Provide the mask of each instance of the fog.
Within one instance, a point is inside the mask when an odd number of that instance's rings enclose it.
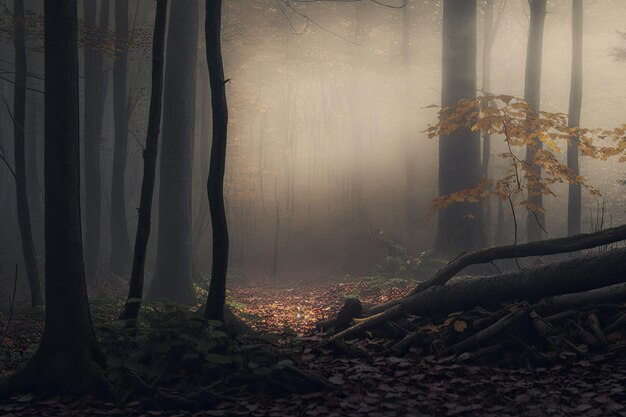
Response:
[[[226,181],[226,202],[231,238],[231,271],[270,277],[295,273],[368,274],[388,254],[382,241],[395,243],[416,254],[433,249],[438,215],[432,200],[438,196],[438,138],[428,139],[425,129],[437,123],[437,109],[428,106],[441,104],[442,66],[442,4],[438,1],[362,1],[310,1],[226,0],[222,38],[230,113]],[[626,65],[615,58],[614,49],[620,47],[626,8],[621,0],[585,1],[584,22],[582,127],[614,128],[626,121]],[[134,238],[142,168],[142,152],[148,116],[150,61],[149,47],[142,40],[151,33],[154,16],[153,1],[129,1],[130,37],[128,76],[129,140],[124,190],[129,241]],[[200,24],[198,59],[191,215],[195,273],[206,275],[210,269],[211,232],[205,186],[211,139],[210,95],[207,82],[203,28]],[[495,0],[493,17],[499,21],[493,44],[490,93],[523,97],[529,18],[528,3],[520,0]],[[567,114],[570,91],[571,35],[571,1],[550,1],[545,23],[541,85],[541,110]],[[27,134],[32,135],[34,153],[29,162],[33,233],[43,254],[42,192],[43,132],[42,95],[36,91],[44,89],[41,38],[28,39],[29,81]],[[583,191],[582,231],[597,229],[598,207],[603,207],[605,226],[625,223],[623,168],[616,160],[598,161],[582,157],[581,173],[604,194],[600,201]],[[109,221],[114,130],[111,70],[114,52],[105,58],[106,92],[101,140],[102,219],[99,270],[106,270],[111,244]],[[21,262],[13,180],[4,163],[0,170],[1,254],[4,276],[10,275],[11,265]],[[566,235],[567,183],[554,186],[556,197],[545,197],[547,238]],[[7,103],[12,93],[12,45],[3,41],[1,94]],[[477,16],[477,94],[485,93],[481,84],[485,5],[480,0]],[[6,110],[0,113],[0,141],[9,166],[13,149],[11,116]],[[507,149],[502,137],[493,137],[491,174],[498,175],[504,163],[496,156]],[[153,271],[159,223],[154,215],[147,270]],[[515,240],[511,213],[504,208],[504,243]],[[494,199],[491,220],[486,221],[487,244],[494,244],[496,208]],[[40,14],[40,2],[26,0],[26,8]]]

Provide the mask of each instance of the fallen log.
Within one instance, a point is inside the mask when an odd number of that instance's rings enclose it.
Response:
[[[407,313],[422,316],[464,310],[478,306],[488,307],[506,301],[518,299],[533,301],[552,296],[575,293],[626,282],[626,248],[610,251],[512,272],[500,275],[472,279],[443,286],[433,287],[405,298],[397,304],[380,313],[362,320],[353,326],[333,336],[330,341],[336,340],[357,334],[387,320],[395,319]]]
[[[602,246],[626,240],[626,225],[624,225],[592,233],[584,233],[568,237],[552,239],[516,245],[500,246],[487,248],[463,254],[451,261],[427,280],[422,282],[415,287],[409,295],[414,295],[433,287],[443,285],[467,267],[478,264],[486,264],[497,260],[538,256],[545,256],[573,252]],[[373,307],[368,310],[368,315],[374,315],[386,310],[400,303],[401,300],[391,300],[387,302]]]
[[[621,241],[626,239],[626,224],[597,232],[580,234],[568,237],[551,239],[523,244],[492,247],[464,254],[453,260],[427,280],[421,283],[412,291],[411,295],[418,293],[432,287],[443,285],[464,269],[472,265],[489,263],[496,260],[536,256],[544,256],[578,251],[602,246]]]
[[[562,310],[573,309],[587,305],[597,304],[601,304],[613,301],[618,301],[626,299],[626,284],[622,282],[616,284],[597,288],[582,292],[564,294],[551,297],[547,297],[541,300],[537,307],[542,311],[558,311]],[[626,281],[626,278],[622,280]]]

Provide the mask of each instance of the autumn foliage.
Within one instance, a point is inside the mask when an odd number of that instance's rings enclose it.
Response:
[[[507,151],[497,155],[503,160],[507,162],[508,168],[500,178],[484,178],[473,187],[447,195],[437,197],[434,202],[434,208],[438,210],[456,202],[466,202],[473,203],[487,200],[491,195],[510,202],[535,212],[543,212],[544,208],[533,205],[530,198],[537,193],[555,196],[552,186],[559,183],[579,184],[594,196],[599,196],[600,192],[583,176],[576,173],[559,160],[559,156],[568,142],[575,144],[579,148],[580,155],[599,160],[618,158],[620,162],[626,161],[626,125],[613,129],[570,128],[567,124],[567,115],[561,113],[537,112],[524,100],[510,95],[492,95],[488,94],[474,99],[462,99],[454,106],[440,109],[438,123],[427,128],[428,138],[457,133],[463,130],[484,131],[494,135],[500,135],[507,147]],[[532,159],[528,161],[519,152],[528,147],[534,148]],[[544,144],[541,149],[536,144]]]

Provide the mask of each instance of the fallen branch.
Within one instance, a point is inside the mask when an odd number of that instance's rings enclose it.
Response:
[[[626,248],[611,251],[544,265],[500,275],[473,279],[443,286],[434,287],[410,296],[385,311],[361,320],[355,325],[333,336],[331,341],[352,336],[388,320],[397,318],[406,313],[422,316],[465,310],[478,306],[490,306],[501,302],[519,299],[534,301],[541,298],[570,293],[570,298],[553,297],[551,301],[560,300],[562,306],[567,305],[567,301],[574,302],[589,302],[587,298],[575,293],[626,282]],[[626,296],[626,285],[624,285],[624,293],[611,295],[617,298]]]
[[[529,309],[528,305],[524,305],[516,308],[504,317],[492,325],[476,333],[444,351],[443,355],[454,352],[462,352],[481,343],[483,341],[495,335],[511,325],[528,313]]]
[[[410,294],[413,295],[435,286],[442,286],[466,267],[477,264],[484,264],[503,259],[537,256],[542,256],[572,252],[588,249],[626,240],[626,225],[606,229],[598,232],[581,234],[573,236],[546,240],[517,245],[501,246],[488,248],[468,253],[456,258],[426,281],[418,285]]]
[[[492,247],[464,254],[454,259],[427,280],[417,285],[411,292],[409,296],[419,293],[433,287],[442,286],[464,269],[473,265],[491,263],[496,260],[537,256],[544,256],[578,251],[606,245],[626,240],[626,224],[597,232],[580,234],[573,236],[546,240],[518,245],[513,245]],[[402,299],[389,301],[373,307],[368,310],[369,315],[374,315],[386,310],[400,303]]]

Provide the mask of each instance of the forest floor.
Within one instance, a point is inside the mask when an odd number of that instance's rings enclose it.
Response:
[[[213,403],[194,410],[174,408],[143,399],[124,404],[102,403],[90,399],[78,400],[56,397],[39,401],[30,395],[22,395],[0,404],[1,416],[256,416],[356,416],[379,417],[465,415],[492,416],[626,416],[626,360],[621,349],[567,356],[544,367],[526,364],[492,366],[488,360],[478,364],[470,361],[468,356],[435,356],[412,349],[405,355],[382,354],[384,339],[364,338],[350,346],[361,354],[350,356],[322,345],[323,335],[310,334],[316,323],[335,314],[347,297],[358,297],[366,303],[374,304],[405,295],[415,283],[406,280],[353,277],[310,280],[303,278],[294,282],[262,280],[248,283],[236,279],[230,290],[231,308],[258,332],[272,332],[276,337],[264,343],[280,349],[282,358],[300,369],[313,372],[325,378],[332,386],[325,390],[306,394],[271,395],[265,390],[254,392],[244,389],[233,389],[227,378],[215,385]],[[36,314],[17,314],[3,343],[7,346],[0,368],[2,375],[20,365],[18,358],[32,351],[40,336],[41,321]],[[0,322],[3,330],[7,322]]]

